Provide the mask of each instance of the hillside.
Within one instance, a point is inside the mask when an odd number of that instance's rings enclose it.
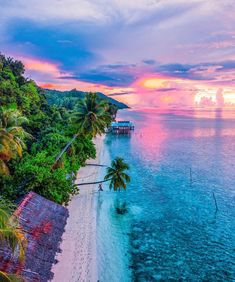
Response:
[[[59,162],[54,161],[58,155],[81,127],[78,121],[74,122],[75,117],[71,111],[56,105],[50,105],[46,99],[42,89],[38,88],[35,82],[26,78],[24,74],[25,69],[23,63],[17,60],[5,56],[0,53],[0,196],[0,209],[3,198],[7,202],[13,202],[29,192],[33,191],[48,199],[61,204],[68,202],[72,194],[77,193],[78,189],[73,185],[73,177],[68,178],[68,175],[73,175],[80,167],[84,165],[86,160],[95,157],[96,153],[95,148],[90,135],[83,135],[76,139],[72,144],[68,153],[63,154]]]
[[[85,97],[86,93],[87,92],[80,91],[75,89],[68,91],[60,91],[56,90],[44,89],[47,100],[51,105],[56,105],[63,106],[67,108],[72,109],[77,100]],[[129,107],[125,104],[109,97],[102,93],[98,92],[97,91],[97,95],[101,98],[106,100],[110,103],[115,105],[120,109],[124,109]]]

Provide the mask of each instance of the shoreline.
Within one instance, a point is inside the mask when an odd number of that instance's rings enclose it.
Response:
[[[89,282],[98,281],[98,275],[96,253],[96,206],[94,202],[93,194],[97,189],[97,185],[85,185],[79,187],[79,194],[74,196],[68,205],[69,215],[62,238],[62,241],[60,245],[61,253],[57,253],[55,258],[58,262],[52,266],[51,271],[54,273],[53,282],[62,282],[61,277],[65,282],[85,281]],[[90,182],[95,182],[99,176],[101,167],[97,166],[86,166],[79,169],[75,183]],[[103,150],[105,135],[94,139],[96,150],[96,159],[89,160],[85,163],[91,163],[100,164]]]

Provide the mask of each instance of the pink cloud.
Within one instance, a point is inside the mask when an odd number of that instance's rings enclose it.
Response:
[[[63,90],[69,90],[74,88],[85,91],[102,92],[107,95],[112,95],[112,97],[133,107],[151,106],[161,108],[173,107],[180,108],[184,107],[205,106],[213,107],[220,106],[230,106],[235,105],[235,87],[228,84],[225,87],[221,81],[229,81],[235,73],[231,70],[222,70],[222,66],[218,65],[213,66],[197,67],[191,70],[192,73],[207,77],[213,76],[214,80],[197,81],[184,78],[175,77],[158,73],[147,72],[147,69],[140,67],[136,72],[138,79],[127,87],[111,87],[103,84],[83,82],[77,79],[62,79],[60,75],[71,77],[72,73],[61,71],[59,63],[25,57],[21,59],[25,65],[27,75],[34,79],[36,76],[36,81],[38,85],[44,88]]]

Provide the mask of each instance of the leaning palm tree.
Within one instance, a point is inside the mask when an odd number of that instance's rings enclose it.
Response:
[[[24,249],[25,243],[25,238],[23,234],[23,233],[19,227],[18,221],[16,217],[11,215],[2,209],[0,209],[0,242],[3,247],[5,246],[9,248],[13,254],[15,256],[19,259],[20,263],[24,261],[25,253]],[[4,272],[0,270],[0,281],[14,282],[17,281],[23,281],[23,279],[17,275],[13,274],[9,274]]]
[[[126,190],[127,185],[130,181],[130,176],[124,171],[129,170],[129,166],[128,164],[124,162],[123,158],[117,157],[112,161],[112,162],[110,167],[107,167],[107,173],[104,178],[104,180],[100,181],[85,183],[80,183],[76,185],[81,186],[86,185],[99,184],[105,182],[110,181],[110,185],[109,186],[110,190],[119,191],[122,189]]]
[[[109,186],[110,190],[119,191],[122,189],[126,190],[127,183],[131,182],[130,181],[130,176],[124,171],[129,170],[129,166],[128,164],[124,162],[123,158],[117,157],[112,161],[111,165],[112,166],[107,168],[107,174],[105,175],[104,180],[110,180],[110,182]]]
[[[25,138],[32,137],[23,129],[22,124],[29,122],[19,111],[11,109],[0,109],[0,174],[9,174],[9,170],[7,164],[8,161],[17,157],[17,156],[22,157],[23,150],[26,146],[24,142]]]
[[[74,118],[74,122],[78,128],[77,132],[57,156],[54,164],[52,168],[56,168],[59,161],[63,155],[77,138],[80,135],[88,135],[94,138],[96,135],[100,135],[105,132],[105,130],[111,122],[111,116],[108,110],[109,107],[106,101],[102,100],[98,97],[96,93],[88,93],[85,98],[78,102],[76,109],[76,112]]]

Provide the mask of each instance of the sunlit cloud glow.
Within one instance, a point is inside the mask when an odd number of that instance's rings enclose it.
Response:
[[[1,52],[14,57],[23,61],[26,68],[26,75],[30,78],[35,80],[39,86],[52,89],[69,90],[74,88],[85,91],[97,91],[102,92],[128,104],[133,107],[150,106],[160,108],[171,107],[175,108],[196,107],[210,108],[215,107],[235,107],[235,6],[233,0],[218,1],[214,0],[171,0],[167,1],[133,0],[76,1],[72,0],[62,1],[53,0],[49,1],[43,0],[29,2],[25,0],[5,1],[0,0],[1,9],[0,14],[0,28]]]

